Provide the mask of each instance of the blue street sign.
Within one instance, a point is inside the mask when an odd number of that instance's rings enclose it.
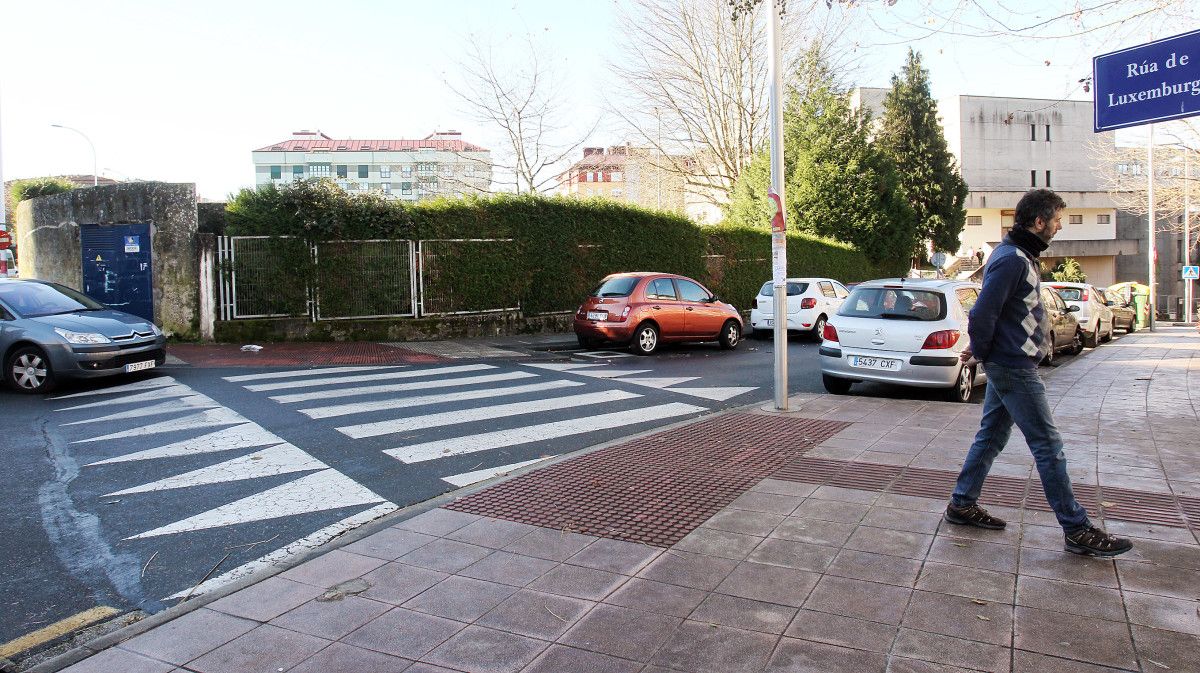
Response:
[[[1200,29],[1176,36],[1094,57],[1093,68],[1095,132],[1200,115]]]
[[[1192,265],[1190,266],[1182,266],[1182,280],[1200,280],[1200,266]]]

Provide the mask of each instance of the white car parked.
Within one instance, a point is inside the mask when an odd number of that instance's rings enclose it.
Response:
[[[787,288],[787,330],[809,332],[815,339],[820,339],[828,318],[836,312],[850,292],[839,282],[829,278],[787,278],[786,282]],[[754,301],[750,316],[754,336],[765,336],[774,330],[774,284],[769,280],[763,285]]]
[[[1075,315],[1083,334],[1085,346],[1095,348],[1098,343],[1112,341],[1114,330],[1113,312],[1107,305],[1105,295],[1101,290],[1092,285],[1085,283],[1059,282],[1045,282],[1044,284],[1056,290],[1069,307],[1074,305],[1079,307]]]
[[[855,382],[872,381],[931,388],[945,388],[947,400],[969,402],[974,386],[987,380],[982,367],[962,365],[959,358],[969,341],[967,334],[968,312],[978,298],[979,284],[955,280],[887,279],[866,282],[856,286],[837,314],[831,317],[824,331],[824,339],[818,351],[824,387],[833,394],[846,394]]]

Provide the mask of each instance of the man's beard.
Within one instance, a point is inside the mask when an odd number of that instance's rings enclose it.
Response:
[[[1039,232],[1033,232],[1038,238],[1048,245],[1050,244],[1054,236],[1053,229],[1049,226],[1047,226]]]

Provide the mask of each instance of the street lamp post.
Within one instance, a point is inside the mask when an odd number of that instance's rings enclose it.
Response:
[[[97,162],[97,158],[94,145],[91,140],[86,134],[79,130],[74,128],[58,124],[50,124],[51,127],[72,131],[82,136],[89,145],[92,153],[93,161],[93,186],[98,186]]]

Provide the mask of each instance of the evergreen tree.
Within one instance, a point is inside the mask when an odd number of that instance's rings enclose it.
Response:
[[[928,71],[922,67],[920,55],[910,48],[902,74],[893,76],[891,89],[885,98],[882,125],[876,141],[900,169],[900,180],[904,195],[916,214],[918,241],[931,241],[934,250],[954,252],[959,248],[959,238],[965,223],[964,203],[969,189],[961,177],[938,120],[937,105],[931,96]]]

